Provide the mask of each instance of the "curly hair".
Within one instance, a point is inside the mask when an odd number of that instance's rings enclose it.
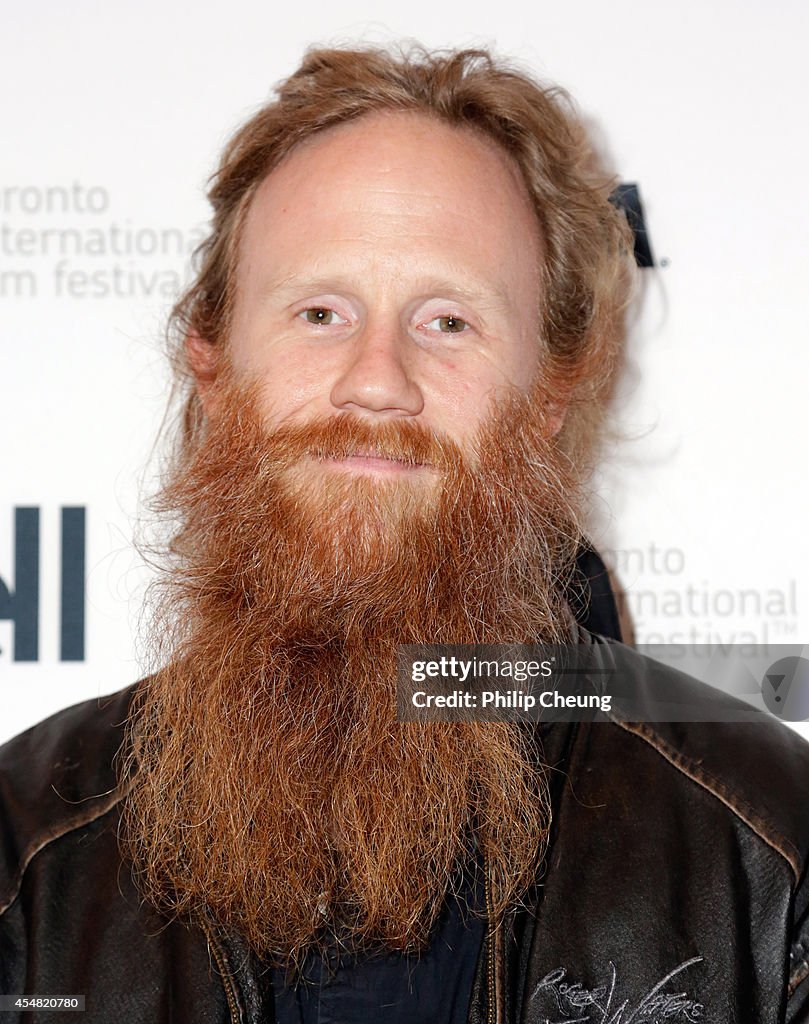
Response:
[[[583,471],[596,446],[624,336],[624,312],[631,292],[632,235],[624,217],[608,200],[616,183],[600,167],[575,108],[563,89],[545,86],[482,48],[431,52],[416,44],[395,51],[379,48],[310,48],[298,69],[278,85],[275,97],[237,130],[224,149],[207,194],[213,210],[210,233],[196,251],[198,275],[172,309],[168,327],[169,350],[183,404],[178,454],[182,457],[194,447],[204,418],[185,358],[184,338],[191,332],[220,347],[227,337],[233,307],[240,238],[253,195],[271,170],[301,141],[332,126],[381,110],[419,112],[456,127],[470,129],[494,140],[519,168],[537,217],[545,246],[540,274],[542,297],[540,338],[549,388],[569,409],[558,441]]]

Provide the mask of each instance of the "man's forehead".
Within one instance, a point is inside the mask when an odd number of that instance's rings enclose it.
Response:
[[[411,257],[426,259],[425,274],[430,275],[429,258],[436,255],[455,262],[449,285],[470,292],[490,289],[503,258],[519,247],[526,261],[536,266],[541,248],[538,222],[518,170],[496,144],[483,142],[471,130],[454,128],[422,114],[374,114],[324,132],[303,143],[263,179],[251,203],[244,234],[247,250],[273,267],[272,287],[288,287],[301,276],[317,276],[317,266],[328,260],[328,249],[354,260],[367,250],[394,253],[406,243]],[[306,257],[305,269],[286,259],[293,252]],[[469,273],[471,267],[488,266],[485,275]],[[340,267],[324,266],[325,276],[333,277]],[[454,279],[458,270],[463,283]]]
[[[250,208],[256,210],[271,207],[282,213],[293,210],[297,196],[303,196],[307,207],[323,210],[335,202],[355,203],[362,196],[367,203],[383,205],[391,215],[410,213],[422,203],[432,203],[437,211],[475,205],[477,213],[490,212],[493,219],[508,215],[507,204],[517,205],[522,219],[532,222],[535,218],[525,184],[516,163],[495,141],[470,128],[454,126],[422,113],[388,111],[373,113],[317,133],[295,146],[259,185]]]

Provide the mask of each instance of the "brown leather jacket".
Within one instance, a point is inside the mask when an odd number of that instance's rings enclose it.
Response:
[[[545,866],[527,909],[513,913],[503,928],[489,931],[477,969],[469,1012],[471,1024],[682,1022],[809,1022],[809,797],[809,744],[773,719],[747,724],[636,724],[621,722],[542,725],[537,732],[545,762],[552,766],[553,831]],[[62,711],[0,747],[0,993],[86,996],[85,1021],[136,1024],[272,1021],[271,984],[236,937],[223,935],[211,922],[167,922],[142,903],[118,851],[116,832],[123,797],[112,768],[134,688]],[[58,1021],[61,1013],[3,1013],[3,1021]],[[627,658],[642,678],[641,656],[629,651]]]

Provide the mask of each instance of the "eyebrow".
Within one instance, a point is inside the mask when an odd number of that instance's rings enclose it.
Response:
[[[460,301],[470,301],[503,308],[507,308],[513,303],[513,297],[508,295],[505,286],[497,284],[486,285],[471,279],[461,283],[443,277],[425,276],[417,284],[417,291]],[[261,286],[260,293],[262,298],[268,298],[281,293],[301,290],[308,293],[331,292],[353,292],[353,288],[349,281],[337,275],[321,276],[309,276],[305,274],[291,273],[282,277],[272,278]]]

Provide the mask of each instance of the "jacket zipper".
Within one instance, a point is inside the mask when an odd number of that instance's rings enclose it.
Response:
[[[498,982],[495,941],[496,930],[493,912],[493,904],[489,871],[484,856],[485,886],[485,894],[488,924],[487,947],[487,995],[488,1011],[487,1018],[488,1024],[499,1024],[498,999]]]
[[[233,980],[226,966],[225,957],[213,932],[206,920],[202,918],[202,926],[208,941],[209,948],[215,960],[226,996],[230,1012],[232,1024],[239,1024],[241,1017],[239,1013],[236,997],[233,988]]]

